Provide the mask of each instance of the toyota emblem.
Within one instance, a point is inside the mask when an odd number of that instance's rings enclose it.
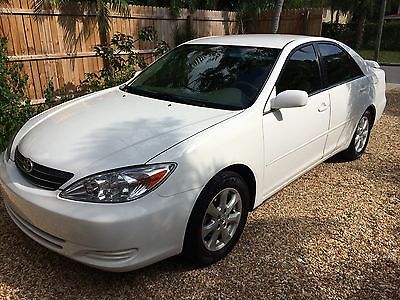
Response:
[[[29,173],[32,172],[34,166],[32,161],[28,158],[27,158],[23,160],[22,164],[22,168],[23,168],[25,172]]]

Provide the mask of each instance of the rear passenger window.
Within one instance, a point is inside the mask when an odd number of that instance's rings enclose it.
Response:
[[[350,55],[346,52],[340,48],[336,46],[331,44],[319,43],[318,46],[324,65],[326,69],[327,75],[328,86],[336,85],[336,84],[354,79],[364,75],[363,73],[358,65]]]
[[[321,89],[321,81],[319,68],[316,54],[312,45],[306,46],[295,51],[290,57],[286,64],[276,85],[277,93],[287,90],[300,90],[305,91],[310,94]]]

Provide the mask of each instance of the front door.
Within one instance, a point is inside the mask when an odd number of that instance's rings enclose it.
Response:
[[[305,90],[309,95],[308,104],[303,107],[282,109],[275,111],[267,112],[263,117],[264,150],[265,156],[264,196],[268,196],[288,182],[297,175],[317,162],[322,158],[328,132],[330,116],[330,100],[328,91],[322,91],[321,74],[314,46],[310,44],[294,51],[289,57],[276,84],[276,93],[288,90]]]

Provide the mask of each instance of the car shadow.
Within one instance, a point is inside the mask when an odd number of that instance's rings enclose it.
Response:
[[[332,164],[339,163],[343,163],[348,162],[348,161],[340,156],[340,154],[337,154],[333,156],[324,161],[324,163]]]

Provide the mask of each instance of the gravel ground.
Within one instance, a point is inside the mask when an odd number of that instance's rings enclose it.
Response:
[[[149,298],[299,298],[341,299],[345,298],[400,299],[400,93],[391,92],[388,96],[388,106],[384,116],[374,130],[366,153],[360,160],[348,163],[332,160],[322,164],[287,187],[249,215],[249,219],[241,240],[234,250],[226,259],[208,268],[194,269],[186,265],[178,258],[172,258],[141,270],[123,274],[106,273],[89,268],[55,254],[36,244],[19,231],[6,214],[4,206],[0,204],[0,298],[7,298]]]

